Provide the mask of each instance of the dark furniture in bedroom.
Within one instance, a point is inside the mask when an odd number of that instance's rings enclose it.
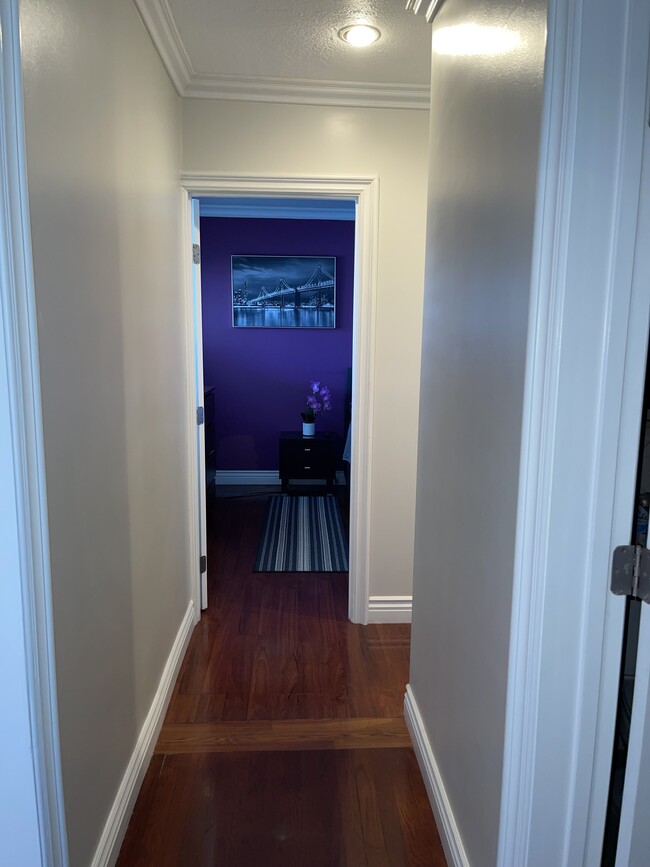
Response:
[[[280,434],[279,443],[279,472],[283,492],[289,492],[290,480],[325,480],[328,490],[333,490],[336,480],[336,473],[340,463],[341,453],[341,439],[335,432],[318,432],[312,437],[304,437],[301,432],[285,431]]]

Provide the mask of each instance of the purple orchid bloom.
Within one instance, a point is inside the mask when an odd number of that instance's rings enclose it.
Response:
[[[306,410],[301,413],[304,422],[313,422],[318,414],[322,411],[328,411],[332,409],[331,392],[327,386],[321,386],[320,381],[312,380],[310,384],[311,391],[306,400]]]

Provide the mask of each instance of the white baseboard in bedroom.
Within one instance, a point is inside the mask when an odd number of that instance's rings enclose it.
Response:
[[[224,485],[249,485],[272,486],[281,484],[278,471],[270,470],[216,470],[215,479],[217,486]],[[337,471],[337,481],[340,485],[345,483],[345,477],[343,471]],[[313,482],[307,481],[304,483],[313,486]]]
[[[410,623],[412,611],[412,596],[371,596],[369,600],[368,613],[368,623]]]
[[[157,690],[114,800],[90,867],[112,867],[116,863],[132,811],[156,743],[183,657],[196,621],[194,603],[190,602],[165,665]]]
[[[216,482],[217,486],[224,485],[259,485],[263,486],[280,485],[280,480],[278,471],[270,470],[265,471],[261,470],[253,470],[249,471],[241,470],[216,470]]]
[[[433,811],[438,830],[449,867],[470,867],[462,841],[428,736],[411,686],[407,683],[404,707],[406,723],[410,733],[414,749]]]

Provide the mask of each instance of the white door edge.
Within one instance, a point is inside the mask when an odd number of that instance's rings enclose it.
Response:
[[[628,750],[616,856],[616,867],[645,867],[648,862],[647,803],[648,781],[647,777],[649,758],[647,750],[650,673],[650,607],[645,603],[642,607],[631,721],[629,735]]]
[[[650,720],[647,716],[650,684],[650,605],[642,605],[631,721],[616,857],[616,864],[621,866],[647,864],[649,836],[647,832],[648,786],[647,780]],[[650,318],[650,302],[648,298],[650,283],[650,154],[650,130],[645,126],[641,191],[634,263],[633,292],[628,346],[629,366],[633,369],[639,356],[646,351]],[[648,68],[648,53],[646,48],[644,65],[642,50],[634,57],[636,74],[641,77]],[[650,10],[646,10],[645,20],[634,19],[630,24],[640,30],[650,31]],[[638,445],[638,428],[635,440],[626,447],[630,449]],[[635,374],[645,373],[646,368],[642,366],[642,371],[635,370]],[[645,323],[645,343],[641,327]]]
[[[198,263],[194,261],[193,251],[197,246],[200,252],[200,207],[198,199],[193,198],[190,203],[192,218],[192,272],[193,332],[195,383],[195,417],[199,407],[204,407],[204,382],[203,359],[201,276],[200,254]],[[195,430],[197,454],[198,492],[199,556],[199,588],[200,610],[205,610],[208,606],[207,565],[207,515],[205,457],[205,418],[200,426],[197,421]]]

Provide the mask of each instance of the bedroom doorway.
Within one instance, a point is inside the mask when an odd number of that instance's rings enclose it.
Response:
[[[282,511],[282,520],[269,516],[270,533],[258,532],[266,554],[253,571],[268,572],[348,572],[345,524],[349,501],[343,458],[350,423],[354,269],[355,203],[349,200],[264,198],[203,197],[198,200],[200,211],[201,304],[203,377],[206,504],[209,528],[214,530],[206,552],[211,589],[223,570],[211,561],[220,549],[220,562],[230,557],[217,543],[229,510],[237,510],[241,520],[258,523],[257,508],[247,520],[243,499],[258,501],[263,511],[274,506]],[[317,415],[312,436],[303,436],[301,413]],[[242,564],[256,561],[255,550],[242,557]]]
[[[191,216],[196,200],[231,202],[246,200],[284,200],[301,201],[306,207],[310,200],[324,201],[328,207],[352,207],[354,211],[354,244],[352,353],[350,414],[351,418],[350,455],[354,467],[350,487],[350,533],[348,615],[351,622],[366,623],[368,616],[369,583],[368,568],[368,527],[372,436],[369,422],[373,388],[373,372],[370,360],[374,338],[373,319],[376,265],[376,238],[378,191],[376,178],[346,179],[313,178],[309,179],[241,178],[191,175],[183,178],[187,228],[192,226]],[[194,436],[191,483],[196,508],[192,530],[196,545],[195,597],[198,608],[207,606],[207,596],[202,596],[202,538],[201,530],[206,510],[205,493],[201,489],[201,475],[205,470],[205,453],[202,454],[201,436]],[[200,331],[200,282],[197,278],[197,264],[188,257],[187,301],[188,343],[196,347]],[[197,369],[202,360],[202,346],[192,354],[192,404],[190,417],[203,405],[202,374]],[[188,252],[197,240],[188,237]]]

